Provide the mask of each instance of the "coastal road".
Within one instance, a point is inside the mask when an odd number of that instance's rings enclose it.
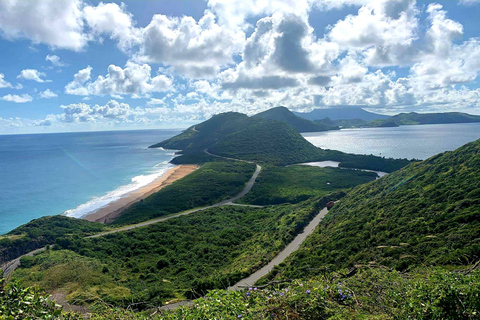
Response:
[[[227,288],[230,291],[235,291],[254,286],[259,279],[265,276],[277,265],[283,262],[286,258],[299,249],[301,245],[309,235],[311,235],[318,225],[329,211],[326,207],[319,211],[319,212],[304,229],[302,233],[298,234],[277,256],[266,265],[252,274],[248,277],[241,280],[234,285]],[[159,308],[162,310],[174,310],[182,306],[193,306],[193,301],[189,300],[182,301],[166,305]]]
[[[320,211],[304,229],[302,233],[298,234],[278,255],[266,265],[262,268],[257,271],[246,278],[241,280],[234,285],[228,288],[228,290],[235,291],[240,290],[246,287],[250,287],[254,285],[258,280],[268,274],[273,268],[281,263],[291,254],[299,249],[301,244],[305,241],[308,236],[312,234],[315,229],[318,225],[323,219],[328,212],[328,210],[326,207]]]
[[[20,259],[25,256],[34,256],[35,254],[46,250],[46,246],[32,251],[19,257],[4,264],[3,264],[1,268],[3,272],[3,276],[6,277],[11,274],[14,270],[20,266]]]
[[[158,223],[174,218],[205,210],[222,206],[227,205],[243,206],[257,208],[261,208],[262,206],[255,205],[241,204],[235,204],[234,201],[238,200],[244,196],[250,191],[254,184],[262,168],[256,163],[256,169],[254,173],[241,193],[229,199],[225,200],[213,205],[194,209],[175,214],[160,218],[128,226],[114,230],[93,235],[85,238],[94,238],[104,236],[110,234],[121,232]],[[252,163],[252,162],[223,157],[214,155],[209,153],[205,150],[206,153],[210,155],[226,159]]]
[[[242,204],[235,204],[233,202],[243,197],[251,190],[262,168],[256,163],[256,170],[241,193],[231,198],[210,206],[202,207],[186,211],[160,218],[128,226],[110,231],[99,233],[85,238],[95,238],[107,235],[130,230],[151,225],[171,219],[201,211],[226,205],[242,206],[256,208],[261,208],[262,206]],[[7,277],[20,265],[20,258],[24,256],[32,256],[36,253],[43,251],[46,248],[40,248],[6,263],[1,266],[4,276]],[[223,157],[212,154],[206,150],[204,151],[209,155],[230,160],[251,163],[255,163],[253,162],[237,159]]]

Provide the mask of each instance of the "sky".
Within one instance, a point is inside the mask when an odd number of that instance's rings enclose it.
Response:
[[[402,112],[464,112],[480,115],[480,0],[442,1],[386,0],[195,0],[133,1],[39,0],[0,0],[0,134],[112,130],[186,127],[222,112],[233,111],[252,114],[277,106],[285,106],[294,111],[309,111],[316,108],[355,106],[374,112],[393,115]]]

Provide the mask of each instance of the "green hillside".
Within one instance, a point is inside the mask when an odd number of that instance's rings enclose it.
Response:
[[[339,130],[338,126],[334,125],[328,125],[311,121],[300,117],[296,115],[287,108],[285,107],[277,107],[257,114],[253,117],[272,120],[276,120],[285,122],[299,132],[317,132],[331,130]]]
[[[223,162],[213,162],[204,164],[197,170],[181,179],[176,181],[141,201],[134,204],[122,212],[113,222],[113,224],[132,224],[199,207],[211,205],[230,198],[241,192],[252,175],[255,170],[255,165],[248,163],[229,161]]]
[[[318,211],[320,206],[319,199],[312,199],[300,204],[260,208],[229,206],[214,208],[193,214],[176,218],[146,227],[90,239],[59,237],[56,242],[55,250],[48,250],[34,257],[22,257],[22,267],[14,272],[13,277],[28,285],[37,285],[51,292],[64,292],[71,301],[91,303],[100,300],[119,306],[127,307],[130,303],[136,303],[135,309],[143,309],[153,305],[160,305],[175,298],[184,299],[190,297],[203,295],[207,289],[223,289],[255,271],[270,261],[289,242],[295,237]]]
[[[480,116],[472,115],[465,113],[456,112],[436,113],[428,113],[424,114],[413,112],[409,113],[401,113],[397,115],[391,117],[387,119],[375,120],[368,123],[369,126],[380,127],[384,126],[407,125],[441,124],[456,123],[467,123],[480,122]]]
[[[267,166],[263,168],[258,177],[254,186],[246,196],[236,201],[240,203],[259,205],[272,205],[284,203],[297,203],[313,197],[324,196],[331,194],[340,190],[346,190],[356,186],[376,179],[377,174],[372,172],[367,172],[359,170],[347,170],[339,168],[324,168],[303,165],[281,166]]]
[[[263,120],[220,139],[208,149],[212,153],[224,156],[269,163],[280,165],[311,161],[323,155],[322,150],[314,146],[303,137],[285,122],[272,120]]]
[[[400,270],[404,270],[416,265],[467,265],[480,260],[480,139],[453,151],[438,155],[419,163],[412,164],[383,178],[355,188],[334,207],[319,228],[304,244],[301,250],[289,259],[288,265],[281,272],[281,277],[306,277],[319,272],[325,267],[333,269],[371,263],[386,266]]]
[[[59,237],[67,235],[72,236],[84,236],[100,232],[108,229],[103,224],[96,223],[64,216],[57,215],[55,216],[47,216],[33,220],[26,224],[19,227],[0,237],[0,263],[14,259],[26,253],[53,243]]]
[[[203,151],[203,149],[207,148],[221,138],[245,127],[256,121],[243,114],[234,112],[228,112],[216,115],[215,115],[210,119],[189,128],[180,134],[164,141],[150,146],[150,148],[156,148],[161,147],[166,149],[181,150],[188,152]]]
[[[339,161],[343,167],[368,169],[389,172],[395,171],[409,163],[407,159],[387,159],[374,156],[348,154],[332,150],[323,150],[314,146],[285,121],[265,119],[258,116],[250,117],[240,113],[231,112],[215,115],[210,119],[189,128],[180,134],[176,136],[151,146],[152,148],[159,147],[176,150],[180,150],[180,156],[173,159],[172,164],[200,164],[217,161],[220,159],[206,154],[205,150],[217,155],[275,165],[285,165],[305,162],[329,160]],[[275,108],[275,113],[282,109]]]

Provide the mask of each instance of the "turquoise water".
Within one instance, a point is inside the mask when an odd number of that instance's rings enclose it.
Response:
[[[47,215],[66,214],[73,217],[81,217],[117,199],[126,193],[149,183],[173,166],[168,162],[174,157],[173,152],[160,149],[147,149],[149,145],[156,143],[179,133],[177,130],[147,130],[143,131],[128,131],[23,135],[12,135],[0,136],[0,234],[3,234],[33,219]]]
[[[429,125],[403,126],[392,128],[378,128],[348,129],[315,133],[306,133],[302,135],[315,146],[322,148],[337,150],[349,153],[362,154],[370,154],[381,156],[397,158],[418,159],[426,159],[436,154],[447,151],[451,151],[469,142],[476,140],[480,138],[480,123],[471,123],[467,124],[443,124]]]

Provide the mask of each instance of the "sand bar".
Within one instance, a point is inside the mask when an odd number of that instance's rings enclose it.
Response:
[[[111,221],[123,211],[134,203],[146,198],[152,194],[169,185],[175,181],[184,177],[200,167],[196,165],[178,165],[169,170],[163,175],[158,178],[154,181],[147,185],[123,196],[118,200],[113,202],[102,208],[81,218],[86,220],[104,223],[107,223]]]

